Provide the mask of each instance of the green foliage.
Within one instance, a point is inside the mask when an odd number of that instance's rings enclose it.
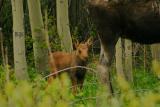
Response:
[[[9,82],[6,81],[6,69],[2,67],[0,67],[0,107],[6,107],[10,106],[15,107],[98,107],[142,107],[140,106],[149,107],[159,107],[160,105],[160,83],[156,76],[150,72],[144,72],[144,70],[138,69],[137,68],[134,72],[134,82],[135,83],[131,84],[126,81],[121,77],[113,76],[115,77],[113,82],[114,84],[114,90],[115,92],[113,97],[109,94],[106,86],[99,83],[97,79],[97,75],[96,73],[91,71],[87,73],[86,78],[84,82],[84,86],[82,90],[79,90],[77,94],[73,95],[71,91],[71,84],[70,80],[66,74],[62,74],[59,78],[54,79],[52,83],[50,85],[44,78],[37,74],[34,68],[29,68],[29,73],[31,80],[32,81],[18,81],[14,79],[16,78],[11,78]],[[96,65],[92,63],[88,65],[88,67],[95,69]],[[158,66],[157,69],[153,69],[158,71]]]
[[[4,88],[5,80],[5,70],[1,65],[0,68],[0,87],[1,89]]]
[[[13,50],[12,46],[13,47],[12,28],[12,22],[11,18],[12,20],[12,16],[11,1],[9,0],[3,0],[4,2],[2,8],[0,12],[0,27],[2,27],[3,36],[4,46],[5,48],[6,46],[8,50],[8,53],[11,53],[9,54],[8,55],[9,59],[12,60],[13,60]],[[9,61],[9,62],[10,63],[12,61]]]
[[[160,82],[156,76],[156,75],[153,74],[153,71],[145,71],[142,69],[137,69],[133,72],[134,74],[134,81],[133,88],[136,89],[147,89],[152,90],[158,87],[159,85],[160,87]]]
[[[36,77],[34,81],[30,82],[26,81],[17,81],[16,83],[13,81],[11,81],[3,83],[4,87],[0,89],[0,107],[6,107],[10,106],[15,107],[69,107],[69,104],[74,97],[73,96],[70,91],[70,88],[67,88],[70,86],[70,82],[66,74],[61,75],[61,79],[55,79],[52,83],[47,86],[47,82],[40,77]],[[6,79],[1,78],[1,80],[5,80]]]
[[[50,41],[50,45],[52,49],[52,50],[56,51],[54,50],[59,50],[60,52],[61,47],[60,43],[60,39],[57,33],[56,20],[57,19],[53,16],[48,16],[48,33]]]
[[[26,46],[26,58],[27,56],[26,60],[27,58],[27,63],[29,66],[33,66],[34,65],[33,52],[33,40],[31,36],[27,35],[25,40]]]

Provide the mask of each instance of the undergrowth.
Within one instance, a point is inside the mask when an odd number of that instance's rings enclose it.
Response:
[[[53,83],[48,85],[47,81],[40,76],[35,73],[32,75],[30,74],[31,81],[18,81],[13,77],[12,79],[11,77],[9,81],[6,81],[6,73],[4,68],[0,66],[0,107],[160,107],[160,83],[158,78],[150,71],[145,71],[142,69],[137,69],[133,71],[134,81],[133,83],[129,83],[119,76],[113,76],[115,77],[112,82],[114,83],[114,93],[113,95],[109,94],[106,85],[103,84],[103,85],[98,82],[97,74],[94,72],[87,72],[86,78],[85,80],[83,89],[79,91],[76,95],[73,95],[71,91],[71,84],[70,80],[67,75],[68,74],[63,74],[62,73],[61,78],[57,78],[52,82]],[[96,66],[93,64],[89,66],[95,69]],[[34,69],[29,69],[31,74],[31,72],[35,72]]]

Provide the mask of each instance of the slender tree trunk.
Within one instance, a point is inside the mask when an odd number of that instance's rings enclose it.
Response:
[[[78,36],[75,34],[80,33],[82,34],[80,38],[79,36],[78,38],[82,39],[82,38],[86,39],[86,36],[87,38],[89,32],[87,32],[91,29],[92,29],[88,20],[89,18],[88,19],[88,14],[85,7],[87,0],[71,0],[70,11],[69,13],[70,15],[71,29],[74,35],[76,35],[76,37]]]
[[[5,47],[5,66],[6,76],[6,80],[8,83],[10,79],[10,75],[9,77],[10,73],[8,61],[8,49],[9,48]]]
[[[5,66],[5,58],[4,51],[3,38],[2,28],[0,28],[0,40],[1,44],[0,42],[1,48],[2,61],[3,66]]]
[[[0,11],[1,13],[1,9],[3,5],[4,0],[0,0]]]
[[[33,41],[34,57],[35,62],[35,66],[38,71],[39,72],[44,76],[48,74],[49,73],[48,70],[48,52],[47,45],[45,37],[44,25],[42,17],[40,2],[40,0],[28,0],[29,15],[31,28]]]
[[[6,73],[6,81],[8,82],[10,80],[9,77],[10,72],[9,68],[8,59],[8,50],[6,46],[4,49],[3,39],[4,41],[3,36],[2,28],[0,28],[0,40],[1,44],[0,42],[1,47],[2,61],[2,63]]]
[[[125,78],[123,70],[123,66],[122,55],[123,57],[122,52],[122,42],[120,37],[116,45],[116,66],[117,74],[123,77],[124,78]]]
[[[152,64],[154,62],[155,63],[159,63],[160,61],[160,44],[152,44],[151,46],[152,60]],[[160,78],[160,73],[158,71],[157,74],[158,78]]]
[[[128,81],[133,82],[133,78],[132,69],[132,42],[129,40],[125,40],[125,73],[127,80],[130,80]]]
[[[27,66],[25,52],[25,42],[24,25],[24,21],[23,4],[23,0],[11,0],[12,4],[12,8],[13,20],[13,41],[14,57],[14,66],[16,78],[20,80],[26,79],[28,78],[27,71]]]
[[[2,21],[1,16],[1,12],[3,5],[4,0],[0,0],[0,29],[2,26]]]
[[[51,49],[50,43],[49,42],[48,29],[48,14],[46,9],[45,11],[45,37],[47,42],[47,46],[49,54],[49,69],[50,67],[49,71],[52,73],[54,72],[52,71],[57,71],[55,64],[56,65],[55,63]],[[51,75],[49,78],[48,76],[48,81],[49,83],[53,81],[53,77]]]
[[[72,41],[71,35],[70,32],[69,22],[68,9],[68,0],[56,0],[57,16],[57,26],[58,34],[61,40],[61,45],[63,50],[69,52],[71,52],[73,50]]]
[[[153,60],[155,60],[160,61],[160,44],[152,44],[151,47],[152,56]]]
[[[86,2],[86,0],[71,0],[70,13],[70,17],[72,24],[74,27],[78,25],[79,24],[81,23],[79,22],[83,20],[80,20],[84,18],[84,10],[83,9],[85,8],[83,8]]]
[[[132,50],[133,54],[132,61],[133,68],[135,71],[136,67],[134,66],[136,66],[136,62],[137,56],[136,57],[138,50],[139,52],[140,46],[140,44],[134,43],[133,44],[133,49]]]
[[[49,41],[48,30],[48,17],[47,8],[45,11],[45,26],[44,24],[45,28],[45,38],[47,43],[47,47],[50,55],[50,53],[52,53]]]
[[[143,62],[144,69],[144,73],[146,70],[146,62],[147,56],[146,58],[146,53],[147,49],[146,51],[146,46],[145,44],[143,50],[144,48],[144,56],[143,54],[144,58],[144,64]]]
[[[70,14],[70,17],[72,26],[74,26],[75,27],[77,23],[77,19],[78,21],[77,16],[77,12],[78,14],[77,9],[77,5],[76,5],[78,0],[71,0]]]
[[[49,42],[48,29],[48,14],[46,9],[45,12],[45,35],[47,43],[48,53],[49,51],[49,56],[50,60],[49,58],[50,64],[50,71],[56,71],[56,68],[55,63],[51,49],[50,43]]]

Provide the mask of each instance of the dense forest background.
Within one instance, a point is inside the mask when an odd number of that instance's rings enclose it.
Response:
[[[129,41],[131,40],[119,39],[116,45],[116,53],[112,67],[112,82],[115,92],[112,97],[105,87],[106,85],[99,83],[99,77],[96,68],[99,62],[100,52],[102,52],[95,25],[92,21],[86,8],[86,0],[0,0],[0,65],[1,63],[0,72],[0,107],[15,106],[34,107],[38,106],[43,107],[48,105],[50,107],[71,107],[69,106],[86,107],[98,106],[107,107],[137,107],[141,106],[150,107],[160,107],[160,93],[159,89],[160,87],[159,76],[160,66],[158,62],[160,59],[160,44],[147,45],[143,45]],[[62,75],[61,79],[57,79],[46,89],[48,83],[45,77],[50,74],[50,71],[48,62],[49,58],[48,56],[50,52],[63,51],[70,53],[75,49],[74,44],[78,41],[82,42],[91,37],[93,38],[93,42],[89,52],[89,58],[87,66],[87,74],[85,77],[84,86],[82,90],[79,89],[77,95],[73,95],[70,89],[75,86],[71,86],[70,81],[66,75]],[[60,85],[62,81],[65,84]]]

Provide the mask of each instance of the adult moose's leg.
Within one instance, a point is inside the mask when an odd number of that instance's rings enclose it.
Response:
[[[100,37],[101,43],[101,47],[103,52],[102,53],[104,54],[101,54],[100,59],[100,64],[97,68],[100,75],[101,81],[103,84],[107,84],[108,90],[111,92],[109,93],[113,93],[113,90],[111,80],[111,76],[109,75],[111,75],[110,71],[111,73],[110,69],[112,62],[113,56],[114,58],[115,50],[115,46],[118,39],[116,38],[118,37],[113,38],[109,40],[105,40],[105,39]]]

